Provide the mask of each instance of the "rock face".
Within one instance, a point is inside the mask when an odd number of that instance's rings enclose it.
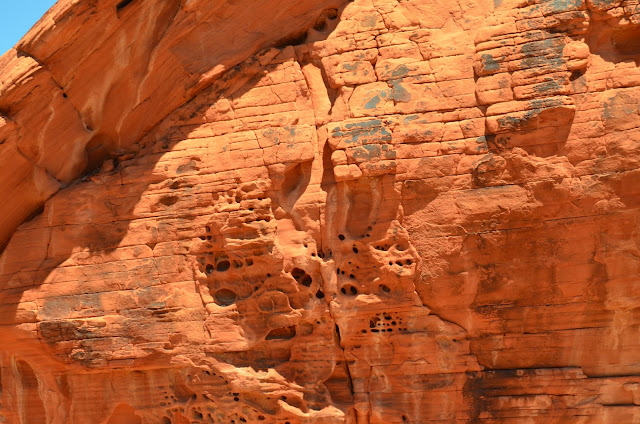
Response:
[[[60,1],[14,49],[0,58],[0,192],[0,244],[6,244],[0,259],[0,422],[22,424],[245,423],[312,424],[445,423],[640,423],[640,5],[633,0],[444,1],[440,0],[270,1],[143,0],[64,2]]]

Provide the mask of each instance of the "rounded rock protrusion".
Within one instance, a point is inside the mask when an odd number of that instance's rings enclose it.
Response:
[[[572,71],[586,68],[588,64],[588,60],[590,55],[590,50],[589,46],[585,43],[577,41],[572,41],[574,42],[567,43],[563,50],[563,57],[566,61],[567,70]]]

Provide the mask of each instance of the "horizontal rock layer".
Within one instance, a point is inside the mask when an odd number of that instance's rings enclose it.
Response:
[[[279,423],[631,423],[640,420],[639,206],[640,202],[640,7],[631,1],[444,2],[433,0],[358,0],[347,3],[274,2],[137,1],[58,3],[15,49],[0,58],[0,158],[5,184],[0,239],[10,239],[0,258],[1,418],[10,423]]]

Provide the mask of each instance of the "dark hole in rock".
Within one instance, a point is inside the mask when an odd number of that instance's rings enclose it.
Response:
[[[358,249],[354,246],[352,250],[353,250],[353,252],[357,254],[358,253]]]
[[[236,295],[233,291],[224,288],[219,290],[215,293],[215,298],[218,303],[223,306],[227,306],[232,304],[235,300],[236,299]]]
[[[217,271],[221,272],[225,271],[229,269],[231,264],[230,263],[228,260],[222,260],[217,263],[216,268]]]
[[[119,11],[127,6],[133,2],[135,0],[123,0],[116,5],[116,10]]]
[[[209,274],[213,273],[214,268],[213,265],[209,264],[207,264],[206,267],[206,273]]]
[[[296,326],[288,326],[290,327],[285,327],[274,329],[269,332],[265,338],[267,340],[287,340],[291,339],[296,336]]]
[[[300,284],[301,284],[309,288],[312,283],[312,278],[308,275],[306,275],[301,279]]]
[[[338,237],[341,241],[345,240],[345,236],[343,234],[339,234]]]
[[[245,261],[246,265],[248,266],[252,266],[254,262],[253,263],[253,259],[249,258],[248,257]]]
[[[580,70],[576,70],[572,72],[569,78],[570,81],[574,81],[578,79],[584,75],[584,71]]]
[[[354,295],[358,294],[358,292],[357,288],[351,285],[346,285],[342,287],[340,291],[344,294],[350,294]]]
[[[382,284],[379,286],[382,291],[388,293],[391,291],[389,287],[387,285],[383,284]]]
[[[279,40],[275,43],[274,47],[278,48],[282,48],[286,47],[290,45],[294,46],[304,44],[307,38],[307,31],[302,31]]]
[[[326,28],[327,27],[326,22],[324,19],[320,19],[314,24],[313,28],[318,31],[324,31]]]
[[[316,297],[319,299],[321,299],[325,297],[324,293],[322,291],[318,290],[316,293]]]
[[[178,202],[179,201],[179,197],[177,196],[164,196],[158,201],[162,204],[166,206],[171,206]]]
[[[307,287],[310,287],[313,281],[311,276],[309,275],[303,270],[299,268],[294,268],[291,272],[291,274],[298,283],[303,285]]]

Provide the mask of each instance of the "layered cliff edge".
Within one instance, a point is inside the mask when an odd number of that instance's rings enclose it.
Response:
[[[636,0],[465,1],[417,0],[293,1],[91,0],[58,2],[13,50],[0,57],[0,214],[0,423],[184,423],[301,423],[640,423],[640,230],[640,6]]]

